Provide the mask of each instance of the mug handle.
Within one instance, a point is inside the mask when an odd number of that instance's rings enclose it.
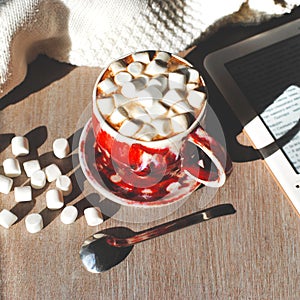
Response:
[[[189,134],[181,152],[182,158],[182,168],[184,172],[198,182],[210,187],[220,187],[225,183],[226,177],[232,172],[232,162],[227,153],[221,145],[204,130],[200,127]],[[202,153],[200,158],[197,150],[195,146],[200,149]],[[214,165],[212,171],[211,164]],[[208,163],[209,168],[206,167]]]

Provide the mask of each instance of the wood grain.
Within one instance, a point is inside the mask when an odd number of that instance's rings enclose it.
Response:
[[[176,210],[160,219],[132,222],[111,217],[98,227],[88,227],[82,216],[74,224],[66,225],[61,223],[57,212],[51,212],[46,209],[45,192],[36,193],[32,203],[15,204],[12,191],[8,196],[0,194],[0,209],[12,209],[21,219],[8,230],[0,227],[0,299],[187,299],[300,299],[300,225],[299,218],[274,182],[261,161],[234,163],[234,171],[224,186],[208,199],[203,199],[201,189],[196,192]],[[59,137],[71,137],[80,127],[84,120],[79,121],[89,108],[92,88],[100,69],[83,67],[73,68],[42,57],[31,66],[29,76],[22,87],[16,89],[3,100],[0,115],[1,129],[0,136],[1,146],[0,161],[11,156],[10,141],[13,134],[28,135],[37,148],[31,156],[37,156],[43,166],[56,161],[51,152],[52,142]],[[196,211],[209,206],[230,201],[238,211],[235,215],[217,219],[157,238],[135,246],[131,254],[119,265],[104,274],[90,274],[83,268],[78,253],[82,241],[96,231],[111,227],[126,226],[134,230],[141,230]],[[78,169],[76,150],[73,145],[73,162],[66,160],[61,166],[67,174],[71,175],[76,185],[85,186],[83,193],[78,187],[68,201],[72,204],[80,203],[81,210],[88,203],[85,198],[97,197],[88,187]],[[33,212],[42,213],[47,227],[37,234],[30,234],[25,230],[24,217]],[[38,83],[33,93],[26,92],[36,79]],[[26,177],[16,179],[16,186],[25,183]],[[66,71],[55,78],[55,73],[57,69]],[[133,214],[142,216],[143,212],[136,209]],[[48,73],[53,74],[51,82],[47,81]]]

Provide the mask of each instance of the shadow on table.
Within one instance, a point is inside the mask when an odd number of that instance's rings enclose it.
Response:
[[[65,76],[73,70],[75,66],[66,63],[62,63],[54,60],[44,55],[40,55],[35,61],[28,65],[28,71],[26,76],[23,82],[4,97],[0,99],[0,111],[11,105],[18,103],[31,94],[36,92],[46,87],[52,83],[52,82],[56,81]]]
[[[29,95],[42,89],[49,85],[53,82],[63,77],[75,68],[75,67],[69,64],[56,61],[44,55],[39,55],[34,61],[27,66],[27,73],[25,79],[20,85],[16,87],[0,100],[0,111],[6,108],[7,106],[15,104],[21,101]],[[45,9],[48,5],[53,8],[51,18],[53,25],[51,28],[55,31],[59,31],[59,36],[54,36],[51,38],[47,38],[38,40],[31,46],[36,48],[34,49],[44,49],[53,48],[53,45],[58,48],[62,48],[67,53],[70,51],[72,42],[69,37],[69,21],[70,11],[63,1],[58,0],[43,4],[47,5],[40,8]],[[30,53],[22,53],[17,57],[15,51],[11,51],[11,61],[20,61],[21,64],[26,62],[24,60],[28,55]],[[33,38],[31,30],[24,25],[24,34],[27,33],[29,40]],[[38,19],[43,15],[41,13],[34,16]],[[24,6],[24,14],[28,12],[26,6]],[[46,16],[45,25],[48,20]],[[43,22],[38,22],[35,24],[42,23]],[[40,32],[44,32],[42,28]],[[5,26],[2,23],[1,26]],[[23,50],[29,50],[24,48]]]
[[[0,134],[0,153],[4,151],[10,144],[11,140],[15,135],[16,134],[11,133],[7,133],[5,134]]]

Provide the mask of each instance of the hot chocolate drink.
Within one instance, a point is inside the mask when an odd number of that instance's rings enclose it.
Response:
[[[143,141],[152,141],[165,139],[186,131],[197,118],[204,110],[206,99],[206,92],[205,85],[197,70],[193,68],[185,61],[177,57],[165,52],[146,51],[132,54],[110,64],[97,85],[97,106],[100,113],[109,124],[122,135]]]

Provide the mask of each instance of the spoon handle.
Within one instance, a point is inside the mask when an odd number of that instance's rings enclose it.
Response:
[[[231,204],[222,204],[212,207],[208,208],[204,210],[191,214],[175,220],[159,225],[152,228],[141,231],[131,237],[125,238],[109,237],[107,241],[110,245],[117,247],[126,247],[166,234],[186,227],[206,221],[210,220],[210,219],[235,213],[236,211]]]

